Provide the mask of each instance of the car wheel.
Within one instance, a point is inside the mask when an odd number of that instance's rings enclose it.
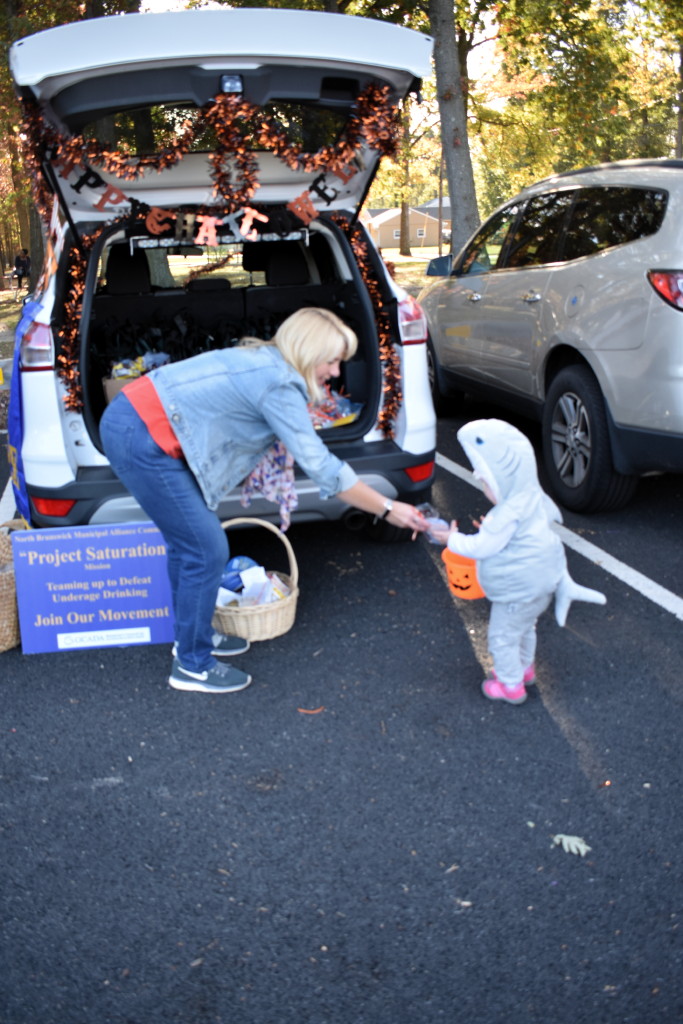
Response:
[[[637,485],[637,478],[618,473],[613,465],[604,400],[596,379],[588,367],[577,365],[560,370],[548,389],[543,415],[542,430],[544,464],[552,493],[562,505],[573,511],[592,512],[615,510],[629,501]]]
[[[446,391],[440,381],[438,369],[438,362],[431,339],[427,339],[427,355],[429,384],[435,412],[438,417],[453,414],[458,404],[462,399],[462,392]]]

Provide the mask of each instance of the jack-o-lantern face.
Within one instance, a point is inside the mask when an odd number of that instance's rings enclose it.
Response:
[[[446,566],[449,585],[453,594],[464,599],[477,599],[485,596],[477,577],[475,561],[455,554],[446,548],[442,553],[442,558]]]
[[[464,567],[457,573],[452,572],[448,575],[451,584],[455,590],[466,592],[472,589],[472,586],[477,584],[476,578],[472,579],[473,574],[472,571]]]

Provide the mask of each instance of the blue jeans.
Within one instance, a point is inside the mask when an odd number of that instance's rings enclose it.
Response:
[[[212,620],[222,573],[230,553],[227,538],[216,514],[208,508],[194,476],[184,460],[169,456],[156,444],[145,425],[125,395],[120,395],[106,408],[100,423],[100,434],[104,450],[116,474],[161,532],[166,543],[169,575],[172,593],[178,661],[188,671],[200,672],[212,668]]]

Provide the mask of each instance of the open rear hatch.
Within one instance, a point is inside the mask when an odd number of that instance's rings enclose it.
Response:
[[[91,19],[46,30],[15,43],[10,50],[10,69],[21,98],[37,109],[33,129],[53,189],[59,186],[65,207],[74,221],[108,219],[136,201],[155,207],[187,205],[240,207],[250,200],[263,204],[291,202],[305,194],[308,209],[357,210],[368,190],[381,156],[389,147],[396,104],[430,72],[432,39],[416,32],[380,21],[311,11],[211,9],[155,14],[134,14]],[[83,147],[63,144],[66,137],[81,138]]]
[[[91,19],[50,29],[15,43],[10,50],[11,74],[24,105],[25,125],[44,214],[56,196],[50,235],[56,269],[61,244],[70,247],[66,284],[47,283],[37,320],[54,324],[59,341],[58,365],[68,410],[82,412],[90,438],[98,446],[98,423],[107,398],[102,382],[115,366],[159,350],[174,359],[233,343],[245,333],[268,339],[285,316],[304,305],[320,305],[338,311],[359,335],[359,352],[344,369],[344,387],[361,411],[334,435],[337,441],[374,430],[382,403],[382,361],[390,357],[377,319],[395,313],[396,299],[377,269],[375,252],[360,255],[354,247],[353,224],[381,159],[396,146],[399,101],[431,71],[431,38],[398,26],[361,18],[310,11],[203,9],[160,14],[134,14]],[[67,298],[49,304],[67,288]]]

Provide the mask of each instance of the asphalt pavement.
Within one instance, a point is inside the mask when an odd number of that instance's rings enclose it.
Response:
[[[0,803],[2,910],[0,1017],[2,1024],[483,1024],[657,1024],[683,1020],[681,737],[683,719],[679,621],[664,608],[571,550],[568,557],[574,578],[607,593],[607,606],[573,605],[565,630],[546,614],[539,625],[538,684],[519,708],[487,702],[479,691],[485,665],[486,602],[454,600],[445,583],[437,550],[424,541],[394,545],[372,544],[338,526],[295,526],[289,534],[299,562],[301,592],[294,629],[235,660],[255,676],[250,689],[230,697],[180,693],[166,686],[170,649],[154,646],[23,656],[19,648],[0,655],[3,698]],[[577,529],[652,568],[648,491],[623,518],[580,520]],[[435,495],[441,509],[464,515],[484,510],[483,499],[466,484],[440,469]],[[674,585],[678,548],[658,550],[662,586]],[[245,530],[240,546],[266,544],[265,563],[278,557],[278,540]],[[662,498],[662,544],[681,535]],[[440,429],[452,458],[452,422]],[[589,848],[572,853],[572,836]],[[677,483],[664,486],[664,494],[681,493]]]

